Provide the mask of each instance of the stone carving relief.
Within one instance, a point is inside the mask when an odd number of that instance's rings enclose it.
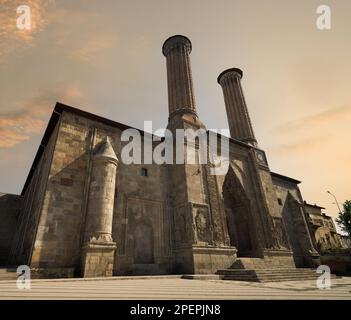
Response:
[[[137,198],[128,198],[127,203],[127,219],[126,242],[126,248],[125,252],[127,252],[130,260],[136,265],[149,264],[155,264],[163,249],[164,243],[161,213],[162,213],[160,204],[158,202]]]
[[[102,243],[109,242],[113,242],[112,236],[109,234],[100,234],[102,235],[98,235],[98,237],[93,236],[89,238],[89,242],[97,242]]]
[[[205,242],[209,242],[211,238],[210,236],[209,219],[207,210],[204,208],[198,208],[197,210],[196,208],[195,221],[195,225],[196,237],[197,241]]]
[[[175,219],[175,241],[177,245],[187,244],[192,243],[212,243],[213,234],[209,213],[209,209],[207,205],[203,204],[198,204],[190,203],[189,206],[181,206],[176,208]]]
[[[175,240],[177,244],[181,244],[188,243],[191,238],[191,230],[190,230],[186,212],[187,211],[185,206],[182,206],[175,209],[175,219],[174,223],[175,227]]]
[[[272,243],[273,248],[278,250],[283,249],[290,249],[290,246],[287,237],[284,225],[282,218],[278,217],[273,217],[271,223],[272,221],[272,233],[273,245]]]

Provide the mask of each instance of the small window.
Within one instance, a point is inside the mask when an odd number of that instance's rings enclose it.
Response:
[[[141,174],[140,172],[141,176],[146,177],[148,176],[148,170],[145,168],[141,168]]]
[[[281,205],[282,205],[282,200],[279,198],[277,198],[278,204]]]

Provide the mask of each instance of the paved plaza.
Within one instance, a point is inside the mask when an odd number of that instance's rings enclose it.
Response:
[[[105,279],[71,279],[49,280],[32,280],[31,289],[23,290],[16,289],[16,281],[0,281],[0,299],[173,299],[271,299],[351,299],[351,277],[332,279],[331,288],[326,290],[318,289],[314,280],[304,281],[273,282],[267,283],[255,283],[234,281],[212,280],[187,280],[177,276],[161,277],[151,277],[121,278],[116,277]]]

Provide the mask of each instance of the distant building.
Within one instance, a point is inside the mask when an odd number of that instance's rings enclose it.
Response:
[[[343,248],[351,248],[351,237],[346,235],[340,235],[340,237]]]
[[[324,251],[328,251],[342,248],[343,246],[340,235],[338,234],[334,223],[332,218],[325,213],[321,211],[326,208],[314,204],[314,205],[308,203],[304,201],[305,210],[308,215],[308,219],[315,247],[321,253]]]

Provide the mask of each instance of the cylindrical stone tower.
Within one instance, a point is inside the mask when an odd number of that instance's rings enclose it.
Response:
[[[116,249],[116,244],[112,238],[112,230],[113,214],[115,195],[115,184],[118,160],[107,136],[104,141],[97,146],[97,150],[94,153],[92,159],[92,166],[88,205],[87,210],[83,251],[82,262],[82,272],[84,277],[112,276],[114,260],[114,253]]]
[[[166,40],[163,45],[162,50],[167,62],[167,77],[168,91],[169,113],[169,119],[172,119],[176,115],[182,115],[186,114],[195,116],[195,123],[197,120],[197,114],[194,94],[192,77],[190,59],[189,55],[192,49],[191,41],[187,37],[180,35],[175,35]]]
[[[106,241],[112,241],[112,226],[115,190],[115,183],[118,160],[109,140],[108,136],[98,148],[96,152],[93,156],[93,160],[89,198],[86,225],[86,242],[92,239]]]
[[[241,85],[241,79],[243,74],[242,70],[236,68],[232,68],[222,72],[218,77],[217,81],[222,87],[223,91],[229,126],[231,137],[255,146],[257,146],[257,141],[254,134],[251,122],[245,100]]]

